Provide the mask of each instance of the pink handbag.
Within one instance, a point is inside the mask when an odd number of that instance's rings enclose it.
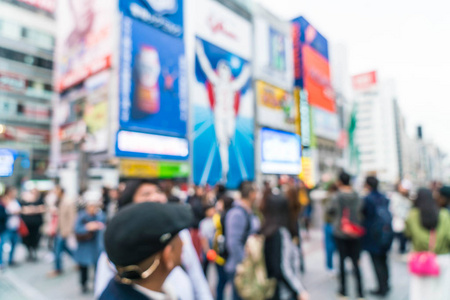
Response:
[[[440,274],[440,268],[438,263],[436,254],[434,253],[436,241],[436,233],[433,229],[430,233],[429,251],[425,252],[416,252],[411,254],[409,262],[409,269],[411,274],[422,277],[438,277]]]

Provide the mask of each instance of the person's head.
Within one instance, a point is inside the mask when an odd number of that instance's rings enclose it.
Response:
[[[70,7],[73,17],[73,21],[76,29],[80,34],[85,35],[90,31],[94,23],[95,17],[94,7],[95,1],[89,0],[69,0]]]
[[[113,188],[108,191],[109,197],[113,200],[117,200],[119,197],[119,190],[117,188]]]
[[[223,195],[221,198],[220,197],[216,203],[216,211],[218,211],[220,213],[225,213],[233,207],[234,200],[233,198],[229,196]]]
[[[218,184],[217,186],[216,184],[215,190],[217,199],[218,199],[225,195],[227,191],[226,187],[222,184]]]
[[[333,183],[330,183],[327,189],[328,192],[332,194],[332,193],[336,193],[338,191],[338,187],[336,183],[335,182],[331,182]]]
[[[422,188],[418,192],[415,203],[416,207],[420,210],[421,223],[427,230],[431,230],[436,228],[438,223],[439,209],[435,200],[434,200],[432,191],[430,189]]]
[[[155,202],[167,202],[167,198],[161,191],[156,181],[144,179],[139,180],[131,180],[126,183],[125,190],[121,194],[119,200],[119,209],[127,205],[132,203]]]
[[[129,205],[117,213],[108,226],[105,233],[105,249],[110,260],[115,266],[118,272],[118,279],[127,284],[139,284],[143,285],[155,279],[165,279],[173,269],[181,264],[181,253],[183,244],[178,234],[182,230],[188,228],[192,225],[194,218],[191,210],[186,206],[174,204],[147,203]]]
[[[257,189],[254,183],[250,181],[245,181],[241,183],[240,187],[241,199],[244,201],[249,201],[253,206],[253,204],[256,200],[257,196]]]
[[[409,193],[410,193],[412,187],[412,183],[409,180],[405,179],[401,181],[400,181],[397,186],[397,191],[401,194],[406,197],[409,197]]]
[[[225,60],[220,60],[217,65],[217,70],[218,74],[221,79],[230,80],[232,76],[232,73],[230,68],[228,64]]]
[[[366,179],[365,184],[366,190],[367,188],[370,192],[374,192],[378,191],[379,182],[377,178],[374,176],[368,176]]]
[[[341,171],[340,175],[339,173],[339,178],[337,182],[338,186],[340,187],[344,186],[349,187],[351,183],[351,176],[347,173],[345,171]]]
[[[206,193],[206,191],[204,187],[202,186],[196,185],[194,188],[194,192],[195,196],[200,197],[204,197]]]
[[[289,229],[289,207],[288,200],[283,196],[270,194],[265,201],[265,209],[263,213],[264,219],[264,223],[262,227],[262,233],[266,236],[270,236],[276,232],[280,227],[284,227]]]
[[[440,188],[439,191],[437,198],[438,205],[441,207],[448,207],[450,204],[450,186],[444,186]]]
[[[92,216],[96,215],[99,211],[102,204],[102,192],[99,190],[87,190],[83,195],[83,200],[85,205],[85,209],[86,213]]]
[[[206,218],[212,218],[216,212],[216,210],[215,205],[208,205],[205,209],[205,214]]]
[[[8,186],[5,188],[4,195],[5,200],[12,200],[17,198],[18,193],[17,188],[16,188],[13,186]]]

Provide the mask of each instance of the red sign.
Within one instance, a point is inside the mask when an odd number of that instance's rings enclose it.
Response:
[[[336,111],[334,95],[334,92],[331,85],[330,76],[330,67],[327,59],[309,45],[303,45],[302,49],[304,68],[304,87],[308,94],[309,103],[311,106],[315,106],[333,113]]]
[[[352,77],[352,81],[353,89],[358,91],[365,90],[369,89],[373,87],[377,84],[377,76],[376,71],[366,73],[357,75]]]
[[[16,1],[22,2],[40,9],[47,11],[51,13],[54,13],[56,6],[56,0],[18,0]]]
[[[24,92],[26,89],[26,79],[23,77],[19,75],[8,73],[0,72],[0,90],[12,91],[17,92]]]

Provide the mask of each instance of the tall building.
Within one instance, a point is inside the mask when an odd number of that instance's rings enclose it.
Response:
[[[49,152],[52,91],[52,78],[55,22],[53,16],[56,0],[48,1],[0,0],[0,175],[4,183],[17,185],[25,179],[43,179],[48,165],[48,156]]]
[[[357,108],[357,117],[356,140],[359,149],[360,159],[360,174],[364,176],[368,174],[376,174],[382,182],[394,183],[401,177],[401,149],[400,144],[397,138],[397,132],[395,108],[395,87],[393,81],[379,81],[376,72],[372,72],[354,76],[352,80]]]

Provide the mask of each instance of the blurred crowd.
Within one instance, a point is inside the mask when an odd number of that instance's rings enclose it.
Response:
[[[34,190],[19,192],[15,187],[7,187],[1,198],[0,213],[0,268],[16,267],[15,250],[20,241],[28,250],[27,262],[37,262],[39,246],[53,254],[53,267],[47,274],[48,278],[59,277],[64,271],[62,255],[68,255],[78,266],[81,293],[94,292],[97,299],[180,299],[184,300],[233,299],[310,299],[302,280],[305,272],[305,258],[302,250],[304,241],[309,239],[309,230],[313,223],[314,210],[321,208],[326,259],[324,266],[332,277],[337,276],[339,285],[337,299],[348,299],[346,259],[351,261],[356,281],[356,292],[359,299],[365,299],[366,294],[360,260],[362,251],[369,252],[378,285],[370,294],[385,298],[391,291],[389,257],[394,240],[398,239],[398,251],[408,264],[411,275],[410,299],[450,299],[450,261],[450,186],[433,183],[431,187],[417,189],[407,180],[400,181],[393,192],[383,193],[375,176],[366,177],[363,191],[355,191],[350,174],[342,172],[335,179],[323,182],[311,190],[298,178],[283,177],[276,183],[265,182],[260,188],[253,182],[242,182],[238,190],[227,190],[224,185],[210,186],[194,186],[183,194],[174,182],[142,179],[123,182],[116,188],[91,189],[80,191],[78,197],[70,197],[61,186],[56,185],[53,190],[45,192]],[[339,265],[334,265],[334,256],[339,257]]]

